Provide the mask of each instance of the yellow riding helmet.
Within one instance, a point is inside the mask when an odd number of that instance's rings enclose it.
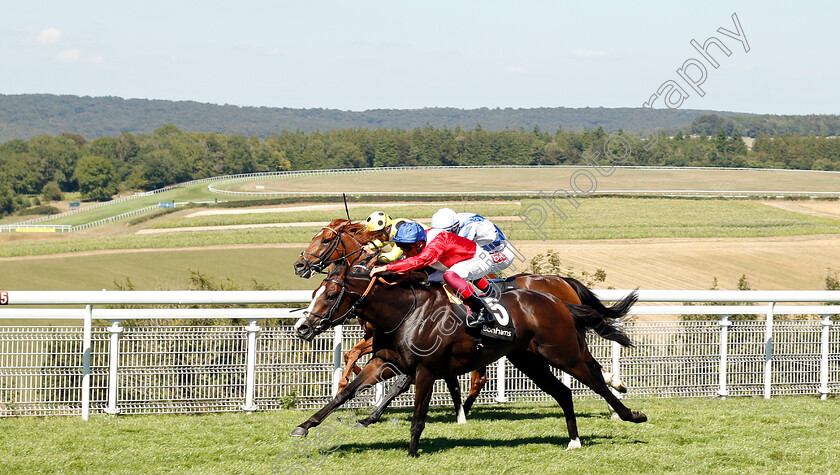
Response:
[[[366,219],[365,224],[367,231],[379,231],[384,229],[392,223],[391,219],[386,213],[379,211],[370,214]]]

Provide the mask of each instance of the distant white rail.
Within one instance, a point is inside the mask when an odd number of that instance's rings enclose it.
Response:
[[[284,398],[304,407],[317,407],[330,399],[342,361],[342,349],[353,345],[363,334],[357,325],[339,326],[308,343],[296,339],[288,318],[298,318],[300,309],[274,307],[280,304],[307,304],[312,291],[0,291],[0,319],[66,322],[71,326],[0,326],[0,416],[64,414],[79,414],[86,420],[91,413],[141,413],[256,410],[278,409]],[[632,396],[724,397],[738,395],[813,394],[825,399],[828,394],[840,392],[840,328],[831,320],[840,314],[840,291],[717,291],[641,290],[631,315],[694,315],[684,321],[628,321],[623,325],[637,346],[627,349],[598,337],[590,337],[590,349],[605,367],[628,383]],[[548,399],[504,359],[487,369],[490,382],[478,402]],[[120,324],[139,319],[157,321],[224,318],[242,321],[248,324],[194,325],[182,322],[175,326]],[[600,290],[595,293],[606,302],[627,296],[628,290]],[[449,404],[444,387],[436,388],[434,404]],[[574,381],[571,387],[577,396],[592,395]],[[263,319],[286,319],[286,323],[261,326]],[[262,305],[256,308],[217,308],[232,305]],[[411,399],[399,398],[395,405],[411,405]],[[689,305],[672,305],[676,302],[695,302]],[[784,320],[788,315],[808,317]]]

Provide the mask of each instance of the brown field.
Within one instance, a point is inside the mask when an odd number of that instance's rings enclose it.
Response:
[[[565,265],[571,265],[576,271],[605,269],[608,281],[598,287],[661,289],[708,289],[714,277],[718,277],[720,288],[735,290],[739,276],[745,274],[754,289],[771,290],[823,289],[827,269],[840,270],[840,236],[824,235],[771,238],[650,239],[565,241],[523,241],[515,243],[527,259],[552,248],[559,252]],[[199,248],[116,250],[0,259],[0,289],[77,290],[116,289],[114,282],[129,277],[139,290],[171,289],[186,288],[189,267],[219,279],[230,279],[231,283],[245,289],[250,287],[251,279],[289,289],[311,289],[317,284],[315,280],[306,281],[293,276],[291,265],[303,248],[304,244],[267,244],[218,246]]]

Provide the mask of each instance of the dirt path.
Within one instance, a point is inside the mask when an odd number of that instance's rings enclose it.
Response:
[[[344,203],[337,204],[299,205],[286,205],[257,208],[245,208],[217,209],[200,211],[186,215],[187,218],[192,217],[213,215],[236,214],[275,213],[310,211],[327,211],[344,210]],[[348,209],[354,209],[364,207],[378,207],[385,208],[420,205],[442,205],[445,203],[437,202],[383,202],[381,203],[348,203]],[[482,204],[509,204],[520,205],[521,201],[492,201],[488,202],[482,202]]]
[[[319,228],[327,224],[322,221],[316,222],[269,223],[230,225],[208,226],[179,227],[175,228],[150,228],[138,230],[135,234],[156,234],[178,232],[217,231],[254,228],[278,228],[301,227],[310,227]],[[497,217],[489,217],[488,219],[499,222],[517,220],[521,218],[514,216],[499,216]],[[428,225],[432,222],[430,218],[416,219],[416,221]]]
[[[771,201],[761,201],[760,203],[776,208],[788,211],[804,214],[835,219],[840,219],[840,201],[798,201],[775,200]]]

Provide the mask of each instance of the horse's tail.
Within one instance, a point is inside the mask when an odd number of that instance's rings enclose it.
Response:
[[[616,320],[621,318],[626,315],[630,308],[637,300],[637,295],[635,291],[617,303],[610,307],[606,307],[590,289],[581,282],[571,277],[562,277],[572,287],[579,297],[582,305],[590,307],[607,319]]]
[[[585,331],[590,328],[603,338],[616,342],[625,347],[630,347],[634,346],[628,335],[623,331],[621,327],[616,321],[605,318],[601,313],[586,305],[581,305],[566,303],[566,305],[573,317],[575,325],[579,330]]]
[[[573,316],[576,327],[582,330],[591,329],[603,338],[614,341],[626,347],[633,347],[633,342],[616,321],[626,315],[638,298],[636,291],[632,292],[623,299],[610,307],[606,307],[587,287],[577,280],[570,278],[565,278],[576,291],[581,299],[582,305],[566,304]]]

